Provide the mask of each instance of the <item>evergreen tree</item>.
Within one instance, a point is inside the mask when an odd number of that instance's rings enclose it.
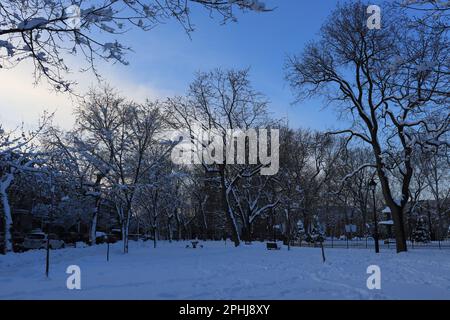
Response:
[[[312,222],[311,230],[307,236],[307,240],[306,241],[314,243],[320,243],[324,241],[325,239],[325,233],[323,228],[319,221],[317,214],[313,219],[313,224]]]
[[[296,240],[299,240],[300,242],[305,239],[306,232],[304,226],[303,222],[300,219],[297,223],[296,238]]]
[[[413,238],[415,242],[421,242],[425,243],[430,242],[430,233],[428,229],[425,221],[423,217],[419,217],[417,221],[416,227],[413,234]]]

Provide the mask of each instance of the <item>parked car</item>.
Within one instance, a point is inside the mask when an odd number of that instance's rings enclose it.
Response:
[[[34,232],[27,235],[23,243],[23,249],[43,249],[47,247],[47,238],[49,242],[49,247],[52,249],[58,249],[66,247],[64,241],[59,239],[55,234],[50,234],[48,235],[42,232]]]

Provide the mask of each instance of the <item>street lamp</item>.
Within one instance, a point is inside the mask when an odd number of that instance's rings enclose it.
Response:
[[[378,231],[378,224],[376,212],[375,192],[377,184],[376,183],[372,178],[368,184],[368,188],[372,191],[373,203],[373,211],[374,229],[374,233],[375,249],[376,253],[379,253]]]

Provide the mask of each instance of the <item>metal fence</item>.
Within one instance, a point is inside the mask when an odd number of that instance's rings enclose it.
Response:
[[[368,249],[375,249],[375,243],[372,237],[365,239],[361,239],[356,240],[328,239],[323,242],[324,247],[329,248]],[[407,241],[408,249],[450,249],[450,238],[442,241],[433,241],[426,243]],[[396,249],[396,245],[395,240],[392,239],[388,240],[379,240],[379,244],[380,250],[385,249]],[[291,244],[292,246],[311,247],[320,247],[320,243],[310,243],[303,241],[292,241]]]

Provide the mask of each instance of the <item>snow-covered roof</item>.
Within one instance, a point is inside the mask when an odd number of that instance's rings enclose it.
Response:
[[[393,220],[387,220],[385,221],[381,221],[377,224],[382,225],[392,225],[394,224]]]
[[[382,211],[382,213],[391,213],[391,209],[390,208],[386,206]]]

